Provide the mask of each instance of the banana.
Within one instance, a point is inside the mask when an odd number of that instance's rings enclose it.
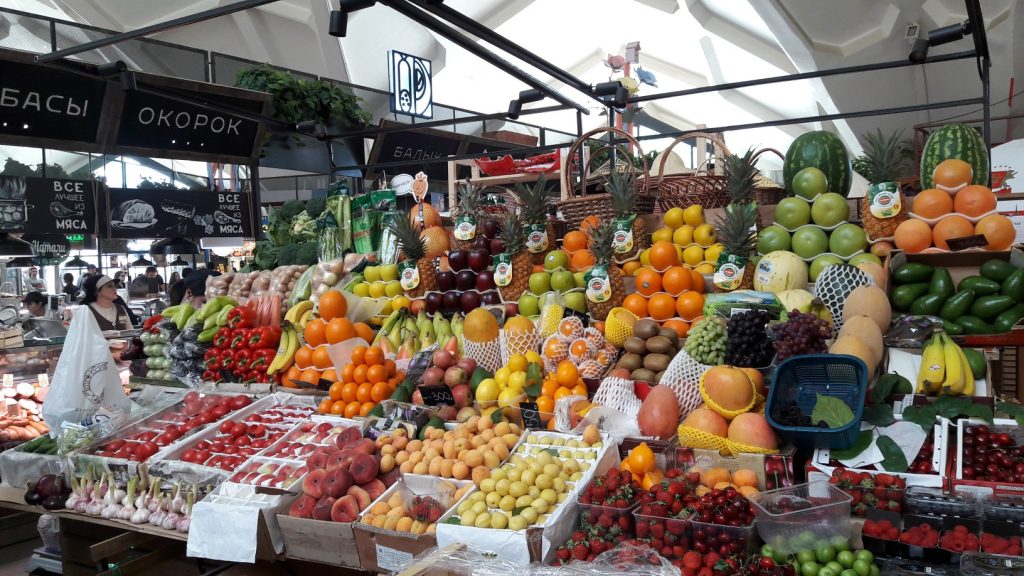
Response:
[[[313,309],[313,302],[309,300],[305,300],[290,308],[285,315],[285,319],[293,323],[297,323],[299,319],[304,313]]]
[[[313,318],[314,311],[311,307],[303,312],[301,316],[298,321],[298,325],[304,330],[307,325]]]
[[[915,393],[922,394],[936,394],[941,387],[945,374],[945,368],[942,344],[936,334],[928,342],[922,352],[921,366],[918,375]]]
[[[958,347],[960,360],[964,370],[964,379],[965,383],[962,392],[963,396],[973,397],[975,394],[975,379],[970,367],[970,364],[965,355],[962,349]]]
[[[268,368],[268,374],[273,375],[278,372],[286,370],[291,364],[294,358],[294,355],[298,348],[298,337],[294,330],[289,326],[283,330],[277,353],[275,357]]]
[[[940,334],[940,338],[942,342],[942,347],[945,366],[945,374],[941,389],[941,393],[945,395],[958,395],[962,394],[965,384],[964,379],[964,372],[959,347],[949,337],[944,334]]]

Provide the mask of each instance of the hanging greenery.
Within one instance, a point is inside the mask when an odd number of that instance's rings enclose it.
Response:
[[[29,165],[20,162],[12,158],[8,158],[5,163],[0,175],[9,176],[44,177],[62,179],[67,179],[71,177],[67,173],[59,164],[49,164],[45,165],[45,175],[43,163],[37,164],[35,168]]]
[[[372,115],[361,108],[359,104],[362,99],[348,91],[340,85],[324,80],[309,80],[297,79],[289,73],[264,64],[259,66],[241,71],[236,78],[236,87],[269,93],[272,97],[272,117],[287,124],[297,124],[304,121],[317,120],[329,125],[338,125],[345,129],[362,128],[372,121]]]

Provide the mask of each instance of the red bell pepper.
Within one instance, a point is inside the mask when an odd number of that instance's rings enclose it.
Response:
[[[209,382],[220,382],[221,378],[219,370],[211,370],[205,370],[202,375],[202,380]]]
[[[237,374],[239,372],[243,373],[248,371],[248,367],[252,360],[252,350],[245,348],[240,348],[233,351],[234,362],[234,368]]]
[[[246,372],[243,378],[243,382],[257,382],[261,372],[257,370],[251,370]],[[264,376],[267,375],[263,371]]]
[[[228,314],[227,319],[228,326],[232,328],[250,328],[256,325],[257,317],[256,312],[250,308],[242,306],[234,307]]]
[[[159,315],[154,315],[149,318],[144,322],[143,327],[143,331],[158,332],[155,327],[159,322],[163,320],[163,317]]]
[[[248,347],[252,349],[257,349],[276,348],[280,340],[280,328],[277,329],[277,335],[273,327],[261,327],[250,330],[250,335],[248,341]]]
[[[225,326],[219,329],[215,334],[212,342],[214,347],[221,350],[226,349],[230,346],[232,332],[231,328]]]
[[[260,349],[252,350],[252,359],[249,365],[249,369],[265,372],[274,359],[277,353],[276,349],[270,348],[262,348]]]
[[[216,349],[212,348],[206,352],[204,356],[204,369],[208,371],[218,371],[221,367],[221,352]]]
[[[235,366],[234,351],[230,349],[226,349],[221,351],[220,352],[220,366],[222,370],[229,371],[233,370]]]
[[[246,328],[237,328],[232,330],[231,335],[230,343],[229,347],[234,350],[244,349],[248,347],[248,343],[250,330]]]

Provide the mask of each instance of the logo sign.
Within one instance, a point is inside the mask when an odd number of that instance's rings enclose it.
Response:
[[[28,242],[32,245],[36,260],[43,265],[53,265],[63,261],[67,256],[70,250],[70,243],[67,238],[58,234],[24,234],[21,239]]]
[[[430,60],[425,59],[397,51],[390,51],[388,55],[389,59],[389,78],[391,111],[394,113],[429,119],[433,117],[432,112],[432,65]]]

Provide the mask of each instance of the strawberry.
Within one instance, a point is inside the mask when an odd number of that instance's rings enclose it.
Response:
[[[582,530],[578,530],[571,533],[570,541],[575,543],[580,542],[586,540],[586,535]]]
[[[895,477],[889,474],[884,473],[880,473],[874,476],[875,487],[887,487],[892,485],[894,481]]]
[[[888,505],[888,510],[898,513],[902,513],[902,504],[895,500],[889,500]]]
[[[597,525],[604,529],[608,529],[612,527],[614,523],[614,520],[611,515],[607,514],[602,514],[598,520]]]
[[[599,554],[605,550],[605,542],[597,537],[592,537],[589,542],[590,551],[596,554]]]
[[[589,554],[589,550],[586,544],[580,543],[574,546],[572,550],[572,558],[579,560],[585,560]]]
[[[628,530],[630,527],[630,516],[620,516],[617,523],[619,527],[623,530]]]
[[[563,562],[571,559],[571,553],[568,549],[564,547],[560,547],[556,553],[556,557]]]
[[[889,492],[887,487],[878,485],[876,485],[872,492],[875,498],[881,500],[889,498]]]
[[[875,486],[872,476],[868,473],[865,472],[858,475],[858,483],[862,488],[871,489]]]

